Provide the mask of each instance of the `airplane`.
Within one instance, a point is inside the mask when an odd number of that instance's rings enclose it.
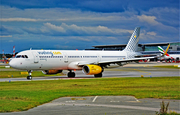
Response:
[[[137,52],[136,53],[138,46],[140,31],[140,27],[136,27],[132,35],[131,36],[129,41],[127,45],[123,51],[102,51],[72,50],[29,50],[23,51],[17,54],[16,57],[11,60],[9,64],[12,68],[24,70],[27,70],[29,75],[27,77],[28,81],[32,79],[32,75],[31,74],[33,70],[41,70],[45,74],[55,74],[60,73],[64,70],[68,70],[69,71],[67,75],[67,76],[71,78],[75,77],[75,72],[72,71],[77,70],[82,70],[84,74],[89,75],[94,75],[94,77],[102,77],[102,74],[104,70],[108,65],[113,64],[117,64],[120,66],[122,66],[129,63],[129,62],[141,60],[146,59],[151,59],[156,57],[142,57],[136,58],[136,56],[141,55],[143,55],[141,53]]]
[[[161,58],[166,59],[179,61],[180,57],[180,52],[172,52],[175,54],[169,54],[167,53],[170,46],[170,44],[169,44],[166,50],[166,52],[162,47],[158,46],[159,53],[160,52],[163,54]]]

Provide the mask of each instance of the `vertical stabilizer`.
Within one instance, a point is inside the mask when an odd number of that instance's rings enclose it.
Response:
[[[160,51],[163,55],[165,51],[163,49],[163,47],[162,49],[159,45],[158,47],[159,53]]]
[[[138,48],[139,37],[140,33],[140,27],[136,27],[132,35],[131,36],[129,41],[125,49],[123,50],[125,51],[136,52]]]
[[[164,55],[169,56],[169,54],[167,53],[169,49],[170,45],[171,44],[169,44],[165,52],[164,49],[159,46],[158,47],[159,51],[163,54],[164,57]]]

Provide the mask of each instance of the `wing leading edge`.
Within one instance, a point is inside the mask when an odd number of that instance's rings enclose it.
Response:
[[[113,63],[127,62],[137,61],[141,60],[150,59],[156,58],[154,57],[144,57],[142,58],[132,58],[128,59],[116,60],[112,60],[104,61],[100,61],[99,64]]]
[[[109,60],[105,61],[93,62],[79,62],[77,66],[80,66],[78,67],[83,66],[89,64],[99,65],[100,64],[109,64],[114,63],[127,62],[137,61],[141,60],[152,59],[156,57],[144,57],[142,58],[132,58],[128,59],[116,60]]]

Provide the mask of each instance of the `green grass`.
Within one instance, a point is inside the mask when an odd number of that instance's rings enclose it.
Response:
[[[21,76],[21,72],[28,72],[26,71],[0,71],[0,78],[8,78],[12,77],[15,78],[26,77],[29,75],[27,74],[22,74]],[[50,75],[46,75],[41,72],[43,71],[33,71],[32,75],[34,76],[32,77],[36,77],[49,76],[61,76],[62,73],[54,74]]]
[[[0,69],[12,69],[12,67],[7,68],[4,66],[0,66]]]
[[[164,68],[176,69],[180,69],[178,66],[170,65],[168,66],[154,66],[152,67]]]
[[[88,79],[83,79],[65,80],[37,81],[15,82],[1,82],[0,85],[0,112],[23,111],[51,101],[55,99],[60,97],[79,96],[88,96],[115,95],[129,95],[134,96],[137,98],[153,98],[176,99],[180,99],[180,89],[179,91],[180,83],[180,78],[178,77],[155,77],[151,78],[110,78]]]

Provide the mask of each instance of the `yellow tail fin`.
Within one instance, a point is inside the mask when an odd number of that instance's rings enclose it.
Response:
[[[164,54],[165,55],[166,55],[169,49],[170,45],[171,44],[169,44]]]

